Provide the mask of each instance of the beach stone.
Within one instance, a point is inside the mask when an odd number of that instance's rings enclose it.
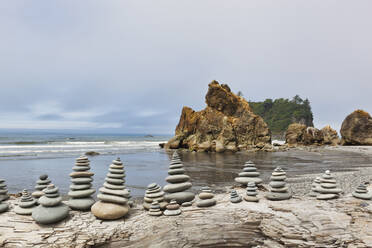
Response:
[[[232,190],[230,194],[230,202],[233,203],[238,203],[242,201],[242,199],[238,194],[236,190]]]
[[[123,163],[121,162],[120,158],[116,158],[109,167],[109,171],[105,179],[105,183],[103,185],[99,190],[100,193],[96,196],[99,200],[98,202],[94,203],[91,209],[92,212],[97,218],[105,220],[111,220],[120,218],[124,216],[129,212],[130,206],[129,207],[130,199],[130,190],[126,189],[124,184],[125,180],[125,176]],[[113,174],[120,175],[119,179],[118,177],[113,178]]]
[[[269,184],[270,188],[269,187],[270,192],[269,192],[264,196],[269,200],[274,201],[278,201],[290,199],[292,195],[289,191],[285,181],[286,179],[286,174],[282,168],[278,167],[273,171],[271,178],[270,176],[270,180],[271,180]]]
[[[163,191],[167,193],[164,197],[165,201],[169,202],[174,199],[178,204],[182,204],[183,202],[187,202],[192,201],[195,197],[195,193],[185,191],[192,187],[192,183],[190,181],[189,183],[190,177],[184,174],[185,172],[183,165],[179,157],[175,151],[172,156],[171,163],[168,172],[169,176],[165,180],[169,183],[163,187]]]
[[[178,204],[176,200],[171,200],[169,204],[166,206],[166,210],[164,211],[164,215],[167,216],[173,216],[180,215],[181,213],[180,205]]]
[[[258,170],[257,169],[255,165],[252,161],[247,161],[245,164],[242,172],[237,175],[239,176],[235,178],[235,181],[239,183],[243,186],[246,186],[249,182],[253,182],[256,184],[261,184],[263,179],[259,178],[260,173],[256,171]]]
[[[160,206],[158,202],[157,201],[153,201],[151,204],[150,208],[148,212],[149,215],[152,216],[161,216],[163,214],[160,208]]]
[[[8,192],[6,184],[4,179],[0,179],[0,213],[7,211],[9,208],[9,207],[8,203],[4,202],[5,201],[9,199],[9,195],[7,194]]]
[[[43,189],[44,190],[51,182],[51,180],[49,179],[47,174],[43,174],[41,175],[40,175],[38,180],[36,182],[35,190],[37,190],[32,193],[32,196],[35,198],[39,198],[44,195]]]
[[[372,198],[372,194],[368,192],[367,188],[365,184],[360,184],[354,192],[352,192],[353,197],[364,200],[371,200]]]
[[[197,201],[196,205],[199,207],[208,207],[216,205],[216,200],[214,199],[214,195],[210,189],[209,187],[202,187],[202,190],[200,194],[199,192],[198,198],[199,196],[199,201]]]
[[[37,203],[35,199],[30,195],[26,189],[24,189],[21,196],[18,206],[15,207],[14,210],[15,213],[21,215],[31,215],[33,210],[37,205],[36,205]]]
[[[180,174],[181,175],[176,175],[168,176],[166,179],[167,182],[170,183],[181,183],[186,182],[190,180],[190,177],[188,175],[184,175]]]
[[[129,211],[129,206],[125,204],[123,205],[100,201],[99,201],[95,203],[94,203],[91,209],[91,212],[98,218],[104,220],[115,220],[124,217]]]
[[[92,205],[94,204],[94,200],[92,196],[96,191],[91,188],[93,179],[91,177],[95,174],[89,171],[90,167],[90,162],[87,156],[81,156],[75,160],[75,166],[72,168],[73,172],[70,175],[72,184],[70,186],[70,191],[68,192],[69,200],[67,204],[71,209],[83,211],[90,210]],[[80,169],[74,169],[74,168],[78,167]]]
[[[216,205],[216,200],[214,199],[205,199],[207,200],[203,200],[196,203],[197,207],[210,207]]]
[[[192,202],[184,202],[180,205],[183,207],[188,207],[192,206]]]
[[[330,171],[331,170],[326,170],[325,172],[318,181],[317,185],[314,185],[314,191],[318,193],[320,193],[315,197],[319,200],[327,200],[334,199],[339,197],[339,195],[342,191],[341,189],[337,187],[337,183]]]
[[[39,201],[40,205],[35,208],[32,212],[32,217],[37,223],[44,224],[51,224],[56,223],[64,219],[68,216],[69,212],[69,207],[62,203],[61,197],[50,197],[48,192],[52,192],[51,194],[55,195],[55,194],[59,195],[58,188],[51,184],[44,190],[44,196],[40,197]],[[52,193],[56,190],[54,189],[58,189],[56,193]]]
[[[251,196],[247,195],[243,197],[244,200],[250,202],[259,202],[259,199],[255,196]]]
[[[151,206],[151,203],[156,200],[159,204],[161,209],[164,210],[168,203],[164,200],[164,196],[165,194],[163,190],[162,192],[161,186],[156,183],[152,183],[147,186],[147,189],[145,193],[143,206],[145,210],[149,210]]]

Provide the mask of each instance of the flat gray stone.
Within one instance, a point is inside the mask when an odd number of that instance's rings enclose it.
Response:
[[[352,195],[356,198],[366,200],[371,200],[372,198],[372,194],[370,193],[362,193],[352,192]]]
[[[196,203],[197,207],[210,207],[216,205],[216,200],[214,199],[208,199],[204,200],[201,200]]]
[[[31,215],[33,211],[37,206],[35,204],[33,207],[25,208],[19,207],[21,206],[17,206],[14,208],[14,212],[19,215]]]
[[[73,198],[81,198],[88,197],[93,194],[95,193],[95,189],[87,189],[83,190],[79,190],[71,191],[68,192],[68,196],[72,197]]]
[[[164,200],[167,200],[165,201],[170,202],[172,200],[176,200],[178,204],[181,204],[185,202],[190,202],[195,198],[195,194],[191,192],[176,192],[178,193],[173,193],[167,194],[164,196]]]
[[[237,175],[239,175],[239,177],[257,177],[261,174],[258,172],[241,172]]]
[[[53,207],[58,205],[62,202],[62,198],[59,196],[60,197],[50,198],[44,195],[39,198],[38,203],[45,207]]]
[[[103,194],[99,194],[98,193],[97,198],[100,200],[104,202],[120,204],[126,204],[128,200],[128,199],[123,197],[111,195]]]
[[[185,172],[186,171],[182,168],[183,169],[172,169],[168,170],[168,174],[171,175],[184,174]]]
[[[284,193],[272,192],[268,192],[265,197],[269,200],[276,201],[286,200],[291,198],[291,194],[288,192]]]
[[[177,174],[179,175],[174,175],[168,176],[165,180],[169,183],[181,183],[186,182],[190,180],[190,177],[187,175],[181,174]]]
[[[319,200],[328,200],[338,198],[338,194],[319,194],[316,198]]]
[[[9,208],[9,205],[6,203],[0,203],[0,213],[6,212]]]
[[[68,216],[69,212],[69,207],[64,204],[61,203],[60,205],[53,207],[44,207],[40,205],[33,210],[32,213],[32,217],[37,223],[44,224],[51,224],[56,223],[64,219]]]
[[[286,186],[286,182],[282,181],[271,181],[269,184],[270,187],[275,188],[281,188]]]
[[[79,198],[69,199],[69,202],[68,200],[67,204],[70,208],[74,210],[78,210],[83,211],[90,210],[92,205],[96,202],[95,201],[93,198],[89,197],[90,198]]]
[[[245,186],[250,182],[254,182],[256,184],[260,184],[262,183],[262,179],[257,177],[236,177],[234,180],[239,183]]]
[[[165,186],[164,185],[163,191],[168,193],[172,193],[179,192],[186,190],[192,187],[192,184],[189,182],[183,182],[185,183],[169,184]]]

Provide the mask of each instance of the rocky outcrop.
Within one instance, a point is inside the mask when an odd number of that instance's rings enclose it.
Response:
[[[183,108],[179,123],[176,128],[175,135],[165,146],[165,148],[175,149],[184,148],[195,151],[214,151],[219,152],[230,151],[234,151],[256,147],[262,148],[271,144],[271,133],[266,124],[261,117],[253,113],[247,101],[231,92],[229,86],[214,81],[209,84],[209,88],[206,97],[206,102],[207,106],[204,110],[197,112],[188,107]]]
[[[258,203],[243,202],[236,204],[230,203],[230,194],[216,194],[217,205],[207,209],[194,206],[182,209],[182,214],[177,216],[164,216],[156,218],[137,208],[128,219],[103,222],[94,218],[90,212],[71,211],[71,217],[60,224],[46,227],[35,224],[29,216],[16,216],[10,212],[2,213],[0,220],[0,247],[112,247],[206,247],[260,247],[265,248],[304,247],[371,247],[372,241],[372,206],[364,201],[348,196],[330,201],[317,201],[312,198],[303,197],[277,202],[271,202],[262,197]],[[238,188],[237,193],[241,195],[245,190]]]
[[[342,124],[340,132],[342,137],[341,144],[344,145],[372,145],[372,118],[369,113],[362,110],[357,110],[352,113],[346,117]]]
[[[297,123],[292,123],[288,128],[286,134],[286,143],[293,146],[300,145],[337,145],[339,141],[339,138],[336,130],[332,129],[329,125],[320,130],[316,128],[312,127],[307,127],[306,125]]]

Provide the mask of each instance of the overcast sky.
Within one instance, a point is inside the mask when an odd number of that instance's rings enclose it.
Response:
[[[291,98],[297,94],[310,100],[314,115],[314,123],[318,128],[328,124],[338,129],[346,115],[359,108],[372,112],[372,1],[312,0],[274,1],[194,0],[180,1],[100,0],[78,1],[74,0],[49,1],[9,0],[0,2],[0,128],[65,129],[105,130],[114,132],[168,134],[173,133],[183,105],[199,110],[205,107],[205,96],[208,83],[214,79],[228,84],[234,92],[241,91],[248,100],[262,100],[269,98]]]

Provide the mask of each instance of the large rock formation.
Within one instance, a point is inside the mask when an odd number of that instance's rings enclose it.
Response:
[[[339,141],[339,138],[336,130],[332,129],[329,125],[320,130],[316,128],[312,127],[307,127],[306,125],[297,123],[293,123],[288,127],[285,138],[288,145],[337,145]]]
[[[340,132],[342,137],[341,144],[346,145],[372,145],[372,118],[369,113],[362,110],[357,110],[352,113],[346,117],[342,124]]]
[[[262,148],[267,144],[271,144],[271,133],[266,124],[261,117],[253,113],[247,101],[231,92],[228,85],[213,81],[209,84],[209,88],[206,97],[206,102],[207,106],[204,110],[197,112],[188,107],[183,108],[179,123],[176,128],[175,135],[165,146],[165,148],[177,149],[178,148],[185,148],[196,151],[214,151],[218,152],[231,151],[235,151],[252,147],[257,147]]]

